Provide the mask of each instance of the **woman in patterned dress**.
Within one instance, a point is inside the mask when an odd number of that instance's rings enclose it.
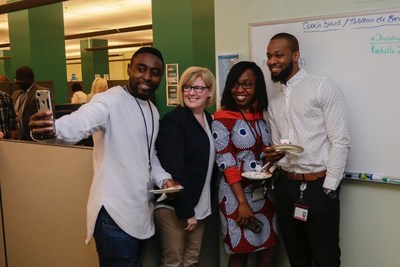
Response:
[[[258,260],[258,266],[273,266],[278,241],[275,208],[275,204],[268,181],[264,182],[246,179],[241,174],[248,171],[255,171],[265,163],[263,151],[270,142],[270,136],[262,113],[267,110],[268,102],[264,77],[262,71],[254,62],[242,61],[234,65],[228,74],[221,102],[221,109],[214,114],[214,121],[212,125],[213,134],[217,155],[216,161],[223,174],[220,184],[218,197],[220,212],[221,225],[225,250],[230,255],[228,267],[239,266],[246,266],[249,253],[255,253]],[[245,226],[254,222],[254,217],[262,222],[263,226],[258,233],[250,230]]]

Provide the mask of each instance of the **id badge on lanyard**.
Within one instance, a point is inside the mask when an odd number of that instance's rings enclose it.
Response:
[[[304,181],[303,181],[300,186],[300,197],[298,201],[294,203],[294,205],[293,218],[294,218],[301,221],[307,221],[308,214],[309,210],[309,207],[305,202],[303,198],[304,191],[305,191],[307,187],[307,183]]]

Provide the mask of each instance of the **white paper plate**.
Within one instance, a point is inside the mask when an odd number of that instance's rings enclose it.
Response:
[[[263,171],[259,172],[253,171],[249,171],[251,172],[245,172],[241,174],[242,176],[252,180],[260,180],[267,179],[273,176],[271,175],[273,174],[268,174]]]
[[[289,152],[299,154],[303,152],[304,150],[304,148],[300,146],[296,145],[286,144],[282,144],[284,145],[275,145],[272,147],[276,149],[276,150]]]
[[[155,194],[172,193],[173,193],[181,191],[184,188],[181,186],[179,187],[172,187],[164,189],[156,189],[150,190],[148,191]]]

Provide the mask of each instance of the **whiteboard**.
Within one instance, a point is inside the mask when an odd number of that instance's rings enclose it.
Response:
[[[364,173],[400,178],[400,26],[400,10],[387,10],[364,14],[349,14],[255,23],[249,24],[250,52],[250,58],[262,68],[266,79],[269,99],[279,92],[279,87],[270,80],[270,73],[266,64],[266,47],[271,37],[280,32],[286,32],[298,37],[300,48],[300,66],[312,74],[327,76],[337,83],[345,95],[350,124],[351,146],[345,172]]]

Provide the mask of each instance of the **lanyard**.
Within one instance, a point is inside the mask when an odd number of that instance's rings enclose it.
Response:
[[[136,100],[136,101],[141,112],[143,120],[145,127],[146,136],[146,140],[148,152],[149,170],[151,171],[152,166],[151,165],[151,151],[152,143],[154,132],[154,121],[153,112],[148,99],[147,101],[151,114],[151,123],[152,121],[151,136],[149,141],[149,137],[146,119],[144,113],[140,104],[136,97],[133,98]]]
[[[253,132],[253,127],[252,129],[251,125],[248,120],[247,120],[242,112],[242,111],[239,110],[240,113],[250,130],[254,138],[255,138],[256,148],[260,148],[261,151],[262,147],[262,143],[260,147],[259,145],[258,145],[256,132],[255,128]],[[262,136],[260,126],[258,122],[256,121],[255,120],[255,124],[259,130],[260,134],[261,138]],[[261,153],[258,153],[258,156],[260,156],[259,154]],[[260,141],[262,142],[262,140]]]
[[[300,186],[300,197],[299,201],[301,202],[303,201],[304,191],[306,190],[307,186],[307,184],[305,180],[304,182],[304,178]]]

